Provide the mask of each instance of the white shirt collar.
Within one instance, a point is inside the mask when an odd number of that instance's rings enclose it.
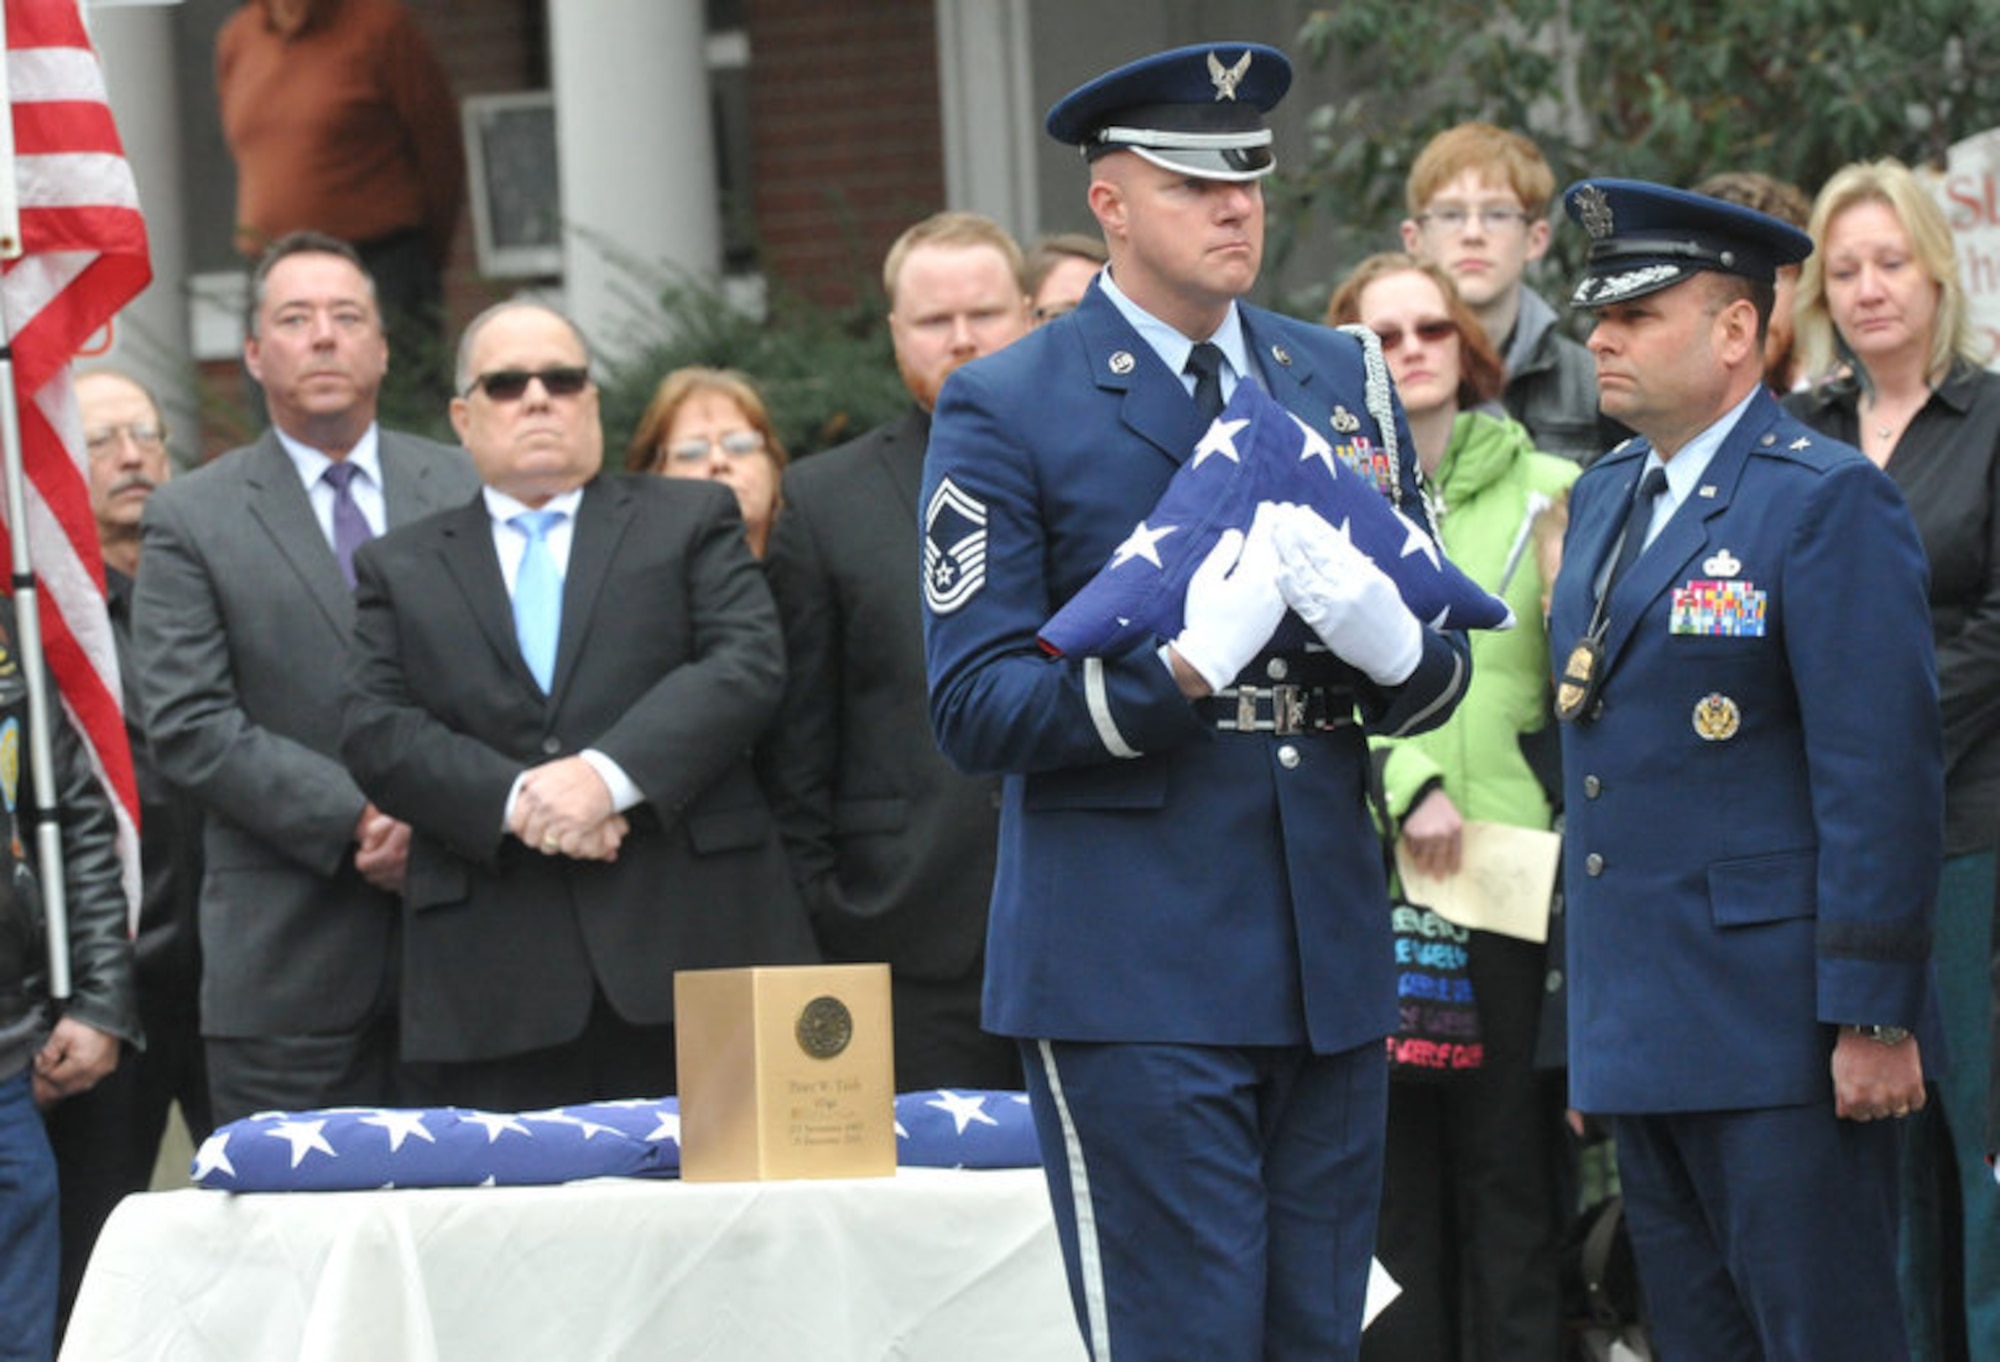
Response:
[[[570,520],[574,519],[583,494],[581,486],[553,497],[540,507],[532,507],[490,486],[482,487],[482,495],[490,515],[497,524],[508,524],[515,516],[534,509],[557,511]]]
[[[272,430],[293,464],[305,486],[310,489],[322,478],[326,469],[334,460],[324,452],[293,437],[274,425]],[[371,422],[347,454],[344,461],[360,470],[378,488],[383,485],[377,423]]]
[[[1146,311],[1122,292],[1108,269],[1099,273],[1103,292],[1137,333],[1176,375],[1183,375],[1187,361],[1197,341]],[[1227,366],[1223,379],[1225,401],[1233,391],[1235,382],[1252,373],[1239,309],[1233,300],[1223,321],[1212,336],[1206,338],[1222,350]],[[1184,378],[1191,388],[1191,379]]]

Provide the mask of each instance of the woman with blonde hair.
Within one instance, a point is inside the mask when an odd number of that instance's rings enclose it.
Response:
[[[1472,635],[1473,679],[1458,709],[1442,726],[1413,738],[1379,741],[1385,792],[1403,855],[1424,873],[1443,878],[1460,873],[1466,819],[1549,829],[1552,803],[1519,741],[1547,724],[1550,667],[1544,620],[1552,571],[1534,548],[1580,470],[1573,462],[1534,450],[1529,433],[1493,402],[1504,385],[1503,363],[1446,271],[1403,253],[1386,253],[1363,260],[1334,293],[1326,320],[1333,325],[1360,323],[1376,334],[1406,414],[1439,538],[1453,563],[1513,606],[1516,628]],[[1477,1071],[1392,1083],[1377,1254],[1404,1292],[1362,1336],[1363,1362],[1497,1362],[1557,1356],[1561,1343],[1557,1177],[1561,1147],[1559,1094],[1533,1061],[1549,960],[1543,944],[1474,930],[1467,950],[1484,1054]]]
[[[1813,428],[1858,446],[1893,478],[1913,515],[1930,565],[1930,601],[1946,755],[1945,854],[1932,947],[1950,1052],[1949,1070],[1933,1084],[1933,1101],[1912,1116],[1904,1145],[1901,1278],[1913,1354],[1921,1362],[1957,1357],[2000,1358],[2000,1191],[1985,1160],[1993,995],[1989,975],[2000,824],[2000,376],[1986,371],[1971,328],[1951,231],[1935,199],[1908,168],[1893,159],[1847,165],[1829,180],[1816,199],[1809,229],[1815,245],[1800,279],[1797,326],[1811,372],[1824,376],[1818,386],[1787,398],[1786,407]]]
[[[718,480],[728,484],[736,495],[746,528],[746,539],[754,555],[762,559],[780,503],[781,476],[788,459],[763,399],[750,378],[736,370],[692,366],[675,370],[664,377],[645,410],[628,445],[627,467],[632,471]]]

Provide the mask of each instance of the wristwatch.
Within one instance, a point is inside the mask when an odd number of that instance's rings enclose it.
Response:
[[[1885,1046],[1898,1046],[1912,1035],[1908,1028],[1891,1025],[1853,1025],[1846,1029]]]

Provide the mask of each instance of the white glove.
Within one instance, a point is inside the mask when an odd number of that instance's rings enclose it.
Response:
[[[1284,504],[1274,522],[1273,541],[1281,563],[1280,584],[1285,602],[1308,624],[1333,653],[1385,687],[1407,680],[1422,658],[1423,626],[1404,604],[1394,583],[1362,552],[1309,506]]]
[[[1247,533],[1232,529],[1224,533],[1189,580],[1184,603],[1184,627],[1171,646],[1216,691],[1228,686],[1249,661],[1269,642],[1285,612],[1285,601],[1278,582],[1280,566],[1273,543],[1274,507],[1261,504]]]

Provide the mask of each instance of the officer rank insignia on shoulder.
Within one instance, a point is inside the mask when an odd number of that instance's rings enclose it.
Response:
[[[1747,581],[1719,579],[1692,579],[1672,593],[1669,626],[1670,634],[1742,637],[1763,637],[1766,624],[1766,593]],[[1712,558],[1704,567],[1717,566],[1717,560]]]
[[[961,490],[947,477],[937,486],[925,513],[924,584],[927,603],[934,614],[949,614],[963,606],[984,585],[987,547],[987,509],[985,504]]]

